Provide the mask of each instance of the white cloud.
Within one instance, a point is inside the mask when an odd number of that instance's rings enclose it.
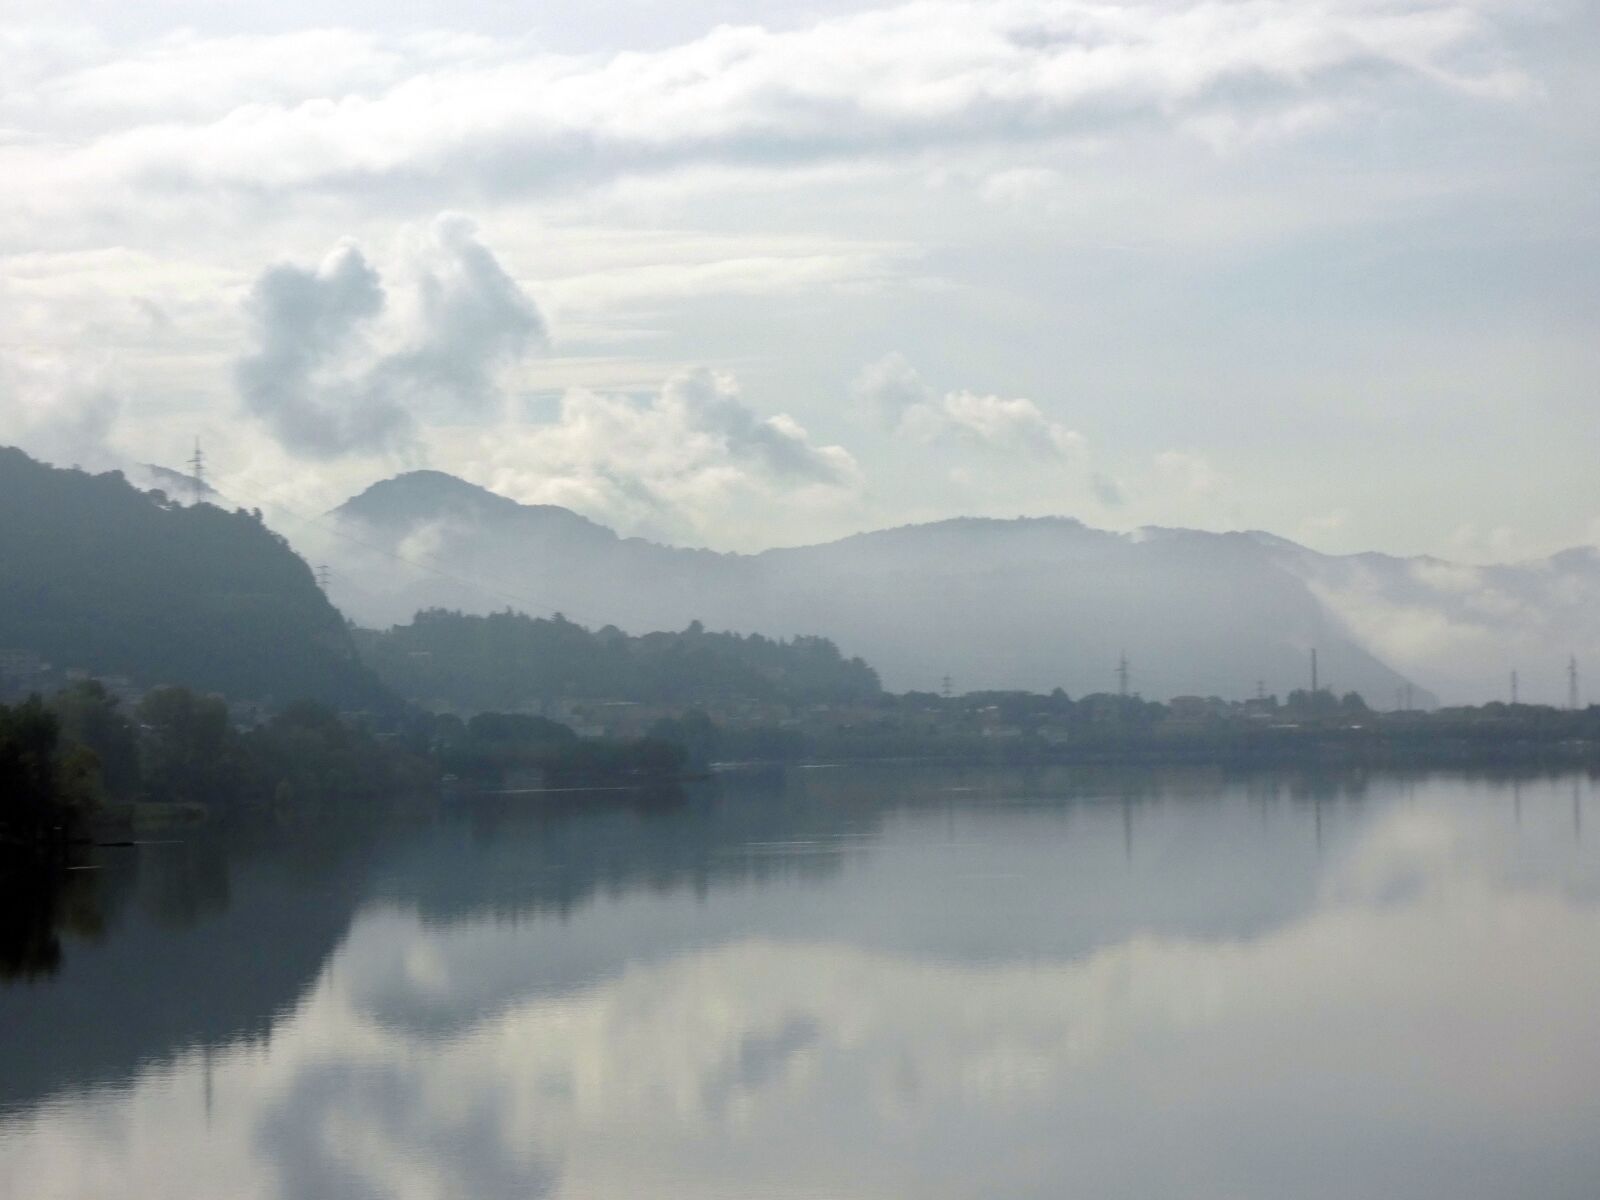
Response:
[[[877,287],[897,278],[904,265],[887,249],[868,246],[817,252],[802,246],[778,248],[788,252],[751,254],[697,261],[663,261],[618,265],[550,280],[540,290],[555,302],[551,305],[560,315],[592,320],[600,314],[718,296],[765,296],[816,289]]]
[[[841,446],[817,444],[800,424],[784,413],[763,417],[746,403],[733,376],[700,368],[676,374],[655,394],[646,398],[576,389],[562,396],[559,419],[547,424],[509,424],[495,432],[466,472],[491,488],[525,502],[554,503],[571,507],[628,533],[697,538],[716,532],[745,546],[762,523],[768,528],[815,508],[831,508],[855,498],[862,476],[854,457]]]
[[[1058,170],[1042,167],[1014,167],[998,171],[986,178],[980,186],[979,193],[985,200],[1002,206],[1034,207],[1048,203],[1068,182],[1067,177]]]
[[[1158,474],[1189,497],[1206,500],[1215,499],[1225,492],[1228,481],[1205,457],[1197,453],[1169,450],[1156,455],[1154,461]]]
[[[0,444],[16,445],[43,460],[62,465],[82,464],[86,467],[102,467],[114,460],[107,443],[122,412],[122,398],[104,378],[105,372],[83,364],[72,364],[57,356],[12,354],[0,356]]]
[[[89,46],[0,93],[0,122],[33,136],[0,151],[34,202],[59,205],[65,192],[91,203],[108,190],[362,191],[426,180],[480,194],[563,188],[587,180],[703,162],[788,164],[978,142],[1037,141],[1152,123],[1212,141],[1291,133],[1395,81],[1498,100],[1519,94],[1525,82],[1493,53],[1492,31],[1476,6],[1458,2],[1340,4],[1282,0],[1113,7],[1045,0],[943,0],[840,16],[787,30],[725,25],[674,47],[602,57],[551,54],[517,44],[458,37],[400,38],[329,30],[268,38],[171,36],[118,52]]]
[[[1410,575],[1417,583],[1440,592],[1466,595],[1481,593],[1486,586],[1484,573],[1475,567],[1426,558],[1420,558],[1411,561],[1408,565]]]
[[[1086,447],[1081,434],[1047,418],[1032,400],[961,391],[938,394],[900,353],[893,353],[864,369],[853,384],[853,394],[878,420],[897,433],[923,443],[947,442],[1000,452],[1060,459],[1079,457]]]
[[[449,214],[436,219],[413,249],[409,314],[387,353],[373,353],[369,333],[389,304],[378,272],[353,243],[341,244],[314,270],[283,263],[264,272],[253,286],[247,305],[258,345],[237,364],[236,383],[246,406],[288,450],[314,457],[406,450],[416,442],[419,419],[493,415],[499,404],[498,373],[545,340],[544,323],[536,308],[475,235],[471,222]]]
[[[1481,525],[1472,521],[1458,526],[1451,535],[1448,545],[1452,553],[1470,561],[1483,562],[1505,561],[1525,556],[1528,548],[1519,530],[1506,525]]]
[[[1308,579],[1306,584],[1322,605],[1362,643],[1398,670],[1421,673],[1430,683],[1437,675],[1428,671],[1442,662],[1463,662],[1505,652],[1505,641],[1496,631],[1426,599],[1408,603],[1389,594],[1380,579],[1354,568],[1340,580]]]
[[[1600,644],[1600,630],[1595,617],[1600,581],[1591,559],[1565,558],[1513,566],[1478,567],[1432,559],[1399,559],[1376,555],[1337,557],[1298,555],[1286,560],[1334,619],[1379,658],[1436,692],[1447,704],[1504,697],[1509,671],[1519,669],[1524,700],[1546,703],[1564,697],[1566,655]]]

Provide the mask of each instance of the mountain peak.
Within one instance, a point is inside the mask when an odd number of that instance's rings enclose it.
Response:
[[[333,511],[332,516],[341,519],[355,519],[373,527],[406,528],[447,519],[483,527],[515,526],[525,531],[531,525],[612,539],[615,533],[569,509],[555,505],[527,505],[446,472],[423,469],[377,481]]]
[[[490,509],[507,509],[517,507],[515,501],[453,475],[435,470],[415,470],[375,482],[336,510],[340,515],[370,517],[391,514],[400,509],[421,510],[465,505]]]

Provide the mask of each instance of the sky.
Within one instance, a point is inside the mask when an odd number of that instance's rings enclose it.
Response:
[[[63,465],[182,464],[200,438],[214,483],[239,503],[320,513],[375,480],[416,466],[445,470],[527,502],[562,503],[629,534],[742,551],[957,515],[1070,515],[1100,527],[1262,528],[1337,554],[1372,549],[1476,561],[1526,558],[1600,540],[1600,480],[1592,461],[1600,403],[1600,4],[1583,0],[1235,0],[727,3],[705,0],[199,3],[0,0],[0,439]]]

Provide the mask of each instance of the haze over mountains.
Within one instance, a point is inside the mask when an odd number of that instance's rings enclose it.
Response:
[[[1118,654],[1129,655],[1132,689],[1154,699],[1193,693],[1233,698],[1306,686],[1309,649],[1318,648],[1323,684],[1387,708],[1407,691],[1414,705],[1506,698],[1511,669],[1518,670],[1524,702],[1565,703],[1569,652],[1584,663],[1600,646],[1600,552],[1582,547],[1536,562],[1486,567],[1372,554],[1329,557],[1273,535],[1150,528],[1129,535],[1096,530],[1069,518],[955,519],[856,535],[824,544],[735,555],[626,538],[564,507],[524,505],[443,473],[420,470],[375,484],[337,509],[324,524],[341,535],[298,547],[332,568],[331,600],[359,626],[407,625],[421,609],[560,614],[593,630],[612,624],[633,635],[703,626],[772,638],[829,637],[847,659],[860,656],[890,691],[991,689],[1065,690],[1074,695],[1116,689]],[[150,497],[116,477],[57,471],[8,450],[0,458],[0,478],[16,512],[34,515],[4,530],[0,646],[37,651],[52,661],[126,673],[147,684],[177,679],[243,696],[307,694],[347,704],[372,695],[373,679],[355,660],[354,645],[302,561],[252,517]]]
[[[1236,697],[1306,686],[1309,648],[1318,647],[1323,685],[1360,691],[1377,705],[1392,706],[1409,682],[1414,704],[1505,698],[1510,669],[1520,669],[1524,701],[1565,702],[1567,657],[1600,646],[1600,554],[1583,548],[1535,562],[1487,567],[1379,555],[1327,556],[1273,535],[1154,528],[1127,534],[1100,531],[1068,518],[956,519],[856,535],[831,543],[744,555],[680,548],[624,537],[562,507],[525,506],[443,473],[420,471],[375,484],[332,514],[348,537],[339,542],[334,599],[361,623],[403,623],[419,608],[438,606],[480,612],[506,607],[562,612],[575,621],[636,631],[681,627],[698,618],[709,627],[781,636],[815,632],[873,664],[890,690],[938,689],[947,673],[956,689],[1065,687],[1071,693],[1114,689],[1118,653],[1130,655],[1134,688],[1154,698],[1193,692]]]
[[[1375,651],[1373,629],[1349,623],[1337,602],[1354,591],[1353,574],[1333,571],[1333,561],[1271,536],[1154,529],[1128,535],[1096,530],[1070,519],[957,519],[856,535],[831,543],[744,555],[666,546],[617,534],[562,507],[523,505],[445,474],[422,471],[377,483],[331,514],[345,537],[336,543],[334,599],[360,623],[382,625],[407,622],[419,608],[556,610],[587,626],[614,624],[630,632],[681,628],[698,619],[711,628],[780,636],[817,633],[876,667],[889,690],[938,690],[947,674],[956,690],[1062,687],[1075,694],[1115,689],[1118,653],[1127,650],[1134,689],[1155,698],[1190,693],[1243,697],[1260,687],[1281,694],[1307,683],[1309,649],[1318,648],[1324,685],[1359,691],[1383,705],[1411,684],[1413,703],[1426,705],[1431,675],[1405,675]]]
[[[1336,617],[1352,637],[1396,669],[1424,683],[1448,701],[1509,699],[1510,672],[1517,671],[1522,702],[1561,704],[1568,702],[1568,658],[1593,664],[1600,649],[1600,552],[1593,547],[1576,547],[1545,558],[1518,563],[1475,566],[1429,557],[1402,558],[1376,553],[1330,557],[1264,533],[1254,537]]]

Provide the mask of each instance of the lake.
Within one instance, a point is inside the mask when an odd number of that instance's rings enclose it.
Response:
[[[467,801],[402,828],[306,832],[297,843],[209,836],[106,851],[58,897],[44,933],[13,933],[0,995],[0,1196],[24,1198],[751,1198],[894,1197],[1539,1198],[1600,1196],[1600,827],[1588,776],[1486,777],[826,767],[727,775],[669,797],[606,793]]]

